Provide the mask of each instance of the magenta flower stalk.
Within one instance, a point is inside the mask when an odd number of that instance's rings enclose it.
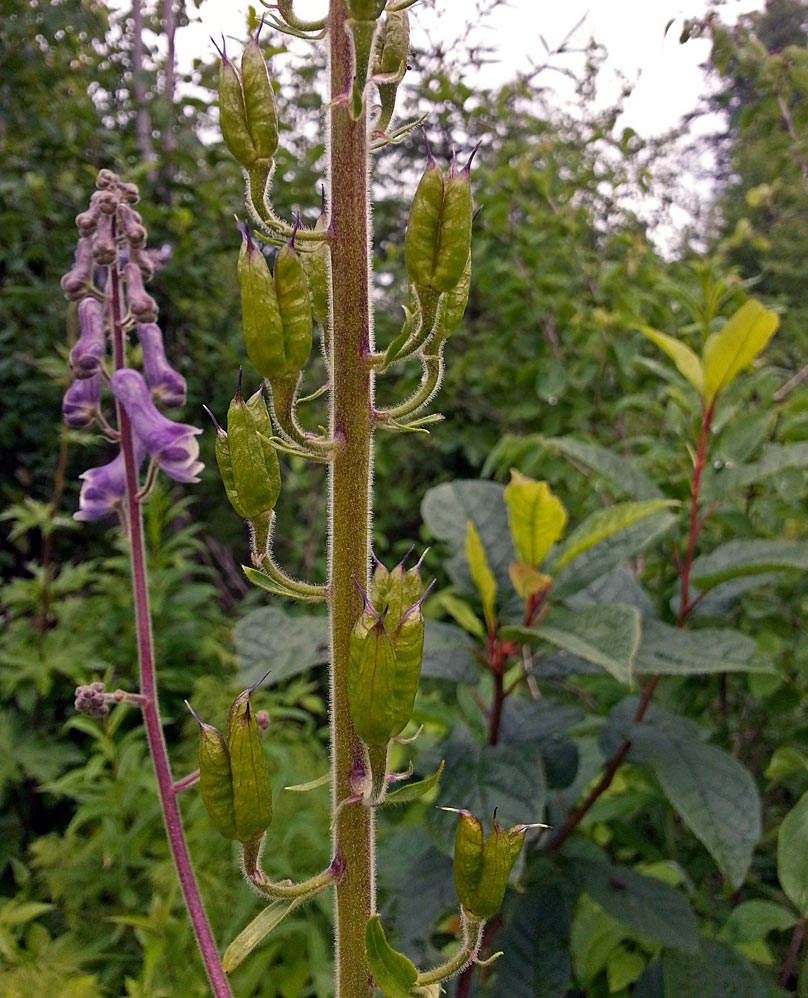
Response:
[[[167,475],[177,481],[187,483],[199,482],[198,475],[204,465],[198,460],[199,446],[195,438],[202,430],[189,425],[176,423],[161,414],[152,401],[147,384],[140,373],[131,368],[122,368],[115,371],[110,380],[110,388],[125,410],[133,431],[152,458]]]
[[[70,367],[77,378],[90,378],[99,373],[106,353],[106,339],[104,327],[104,316],[102,304],[93,297],[86,297],[78,304],[78,314],[80,330],[80,336],[69,356]]]
[[[143,367],[146,381],[149,387],[152,398],[159,404],[169,407],[178,407],[184,405],[186,398],[186,383],[184,378],[169,364],[165,354],[162,332],[156,323],[142,323],[137,326],[137,334],[142,349]]]
[[[91,425],[98,411],[101,393],[101,374],[96,374],[88,378],[76,379],[70,386],[64,396],[62,407],[63,416],[67,425],[74,428],[85,428]]]

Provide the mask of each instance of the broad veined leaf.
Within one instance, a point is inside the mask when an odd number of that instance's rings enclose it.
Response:
[[[541,885],[520,896],[510,918],[501,944],[507,955],[498,968],[493,987],[492,998],[562,998],[566,994],[571,968],[569,952],[570,916],[567,898],[559,887]]]
[[[523,475],[515,469],[511,469],[511,481],[503,492],[508,512],[508,520],[515,551],[520,561],[534,568],[538,567],[563,532],[567,519],[567,513],[562,503],[551,491],[547,483],[543,481],[536,481]]]
[[[644,325],[637,327],[671,358],[679,371],[701,396],[704,391],[704,371],[702,367],[702,363],[692,349],[686,344],[674,337],[656,330],[649,326]]]
[[[572,532],[551,565],[554,574],[582,553],[600,542],[655,513],[679,504],[673,500],[653,499],[636,502],[620,503],[592,514]]]
[[[705,591],[731,579],[783,570],[808,571],[808,542],[777,540],[733,540],[721,545],[708,554],[700,556],[692,562],[690,577],[692,581],[700,590]]]
[[[767,989],[757,969],[734,948],[706,938],[701,940],[699,955],[686,954],[673,949],[662,951],[663,991],[654,992],[655,998],[683,998],[687,996],[702,998],[767,998]]]
[[[736,494],[753,484],[792,468],[805,468],[808,464],[808,442],[802,441],[786,445],[769,444],[764,447],[758,460],[746,464],[728,465],[717,468],[707,467],[702,481],[702,495],[706,501]]]
[[[635,672],[653,675],[684,675],[709,674],[738,671],[772,672],[774,667],[769,662],[755,657],[756,641],[741,633],[733,630],[707,628],[691,631],[674,627],[655,620],[648,620],[643,623],[642,638],[635,662]]]
[[[718,747],[704,743],[696,726],[686,719],[669,713],[651,704],[642,722],[633,722],[638,700],[629,696],[613,709],[601,732],[601,747],[608,758],[624,738],[630,739],[629,762],[650,764],[667,798],[694,834],[705,846],[734,889],[742,884],[761,833],[760,799],[753,776],[731,755]]]
[[[576,464],[581,464],[603,476],[611,485],[615,494],[638,500],[661,498],[662,494],[656,483],[637,468],[634,462],[602,446],[589,442],[582,441],[574,437],[542,438],[542,443],[545,448],[560,454]]]
[[[774,313],[765,309],[761,303],[752,299],[735,312],[720,330],[710,335],[705,344],[703,353],[704,401],[709,405],[720,391],[728,386],[741,369],[750,363],[757,354],[762,351],[779,325],[779,317]]]
[[[506,638],[532,644],[544,641],[605,669],[620,682],[630,683],[634,660],[640,644],[641,628],[641,617],[637,608],[621,604],[613,604],[585,608],[575,611],[554,607],[537,628],[514,627],[504,628],[502,633]]]
[[[365,935],[365,950],[369,968],[378,987],[387,998],[409,998],[411,989],[415,984],[417,977],[417,971],[413,963],[404,955],[392,949],[388,943],[378,915],[374,915],[367,923]]]
[[[782,887],[788,897],[797,907],[803,915],[808,915],[808,844],[808,793],[805,793],[782,821],[778,835],[778,849],[777,853],[778,875]]]
[[[270,670],[263,686],[270,686],[286,680],[328,660],[328,623],[326,617],[292,617],[277,605],[254,609],[235,625],[233,636],[239,663],[239,676],[248,684],[254,682],[263,672]]]
[[[301,903],[300,899],[287,900],[275,901],[262,911],[256,918],[252,920],[228,947],[222,958],[222,968],[226,974],[236,969],[255,947],[296,907]]]
[[[474,660],[475,643],[465,631],[451,623],[426,619],[421,672],[421,677],[458,683],[476,683],[477,677]]]
[[[495,604],[497,584],[488,562],[485,551],[473,521],[469,520],[466,525],[466,536],[464,548],[466,558],[473,581],[480,595],[485,617],[489,630],[493,629],[495,622]]]
[[[732,910],[721,932],[721,938],[728,943],[748,943],[765,938],[772,931],[787,931],[798,921],[797,916],[783,905],[764,899],[753,899],[741,903]]]
[[[699,930],[698,921],[685,895],[657,878],[643,875],[631,869],[588,860],[576,860],[574,873],[586,893],[608,913],[641,937],[691,953],[697,952],[699,944]]]

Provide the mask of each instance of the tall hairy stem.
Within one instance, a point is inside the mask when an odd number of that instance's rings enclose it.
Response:
[[[138,498],[138,471],[134,453],[133,434],[125,409],[118,402],[117,415],[125,468],[126,486],[125,506],[135,607],[136,629],[140,674],[141,707],[170,848],[195,935],[215,998],[231,998],[231,990],[221,966],[217,950],[195,879],[181,821],[177,799],[178,786],[174,784],[160,719],[149,603],[147,571],[141,507]],[[114,366],[119,369],[125,366],[125,336],[122,324],[122,297],[116,263],[111,270]]]
[[[348,654],[351,631],[362,607],[354,579],[368,587],[371,490],[372,403],[373,381],[366,359],[373,348],[370,308],[368,172],[367,125],[364,111],[356,121],[351,120],[348,103],[339,99],[351,91],[352,57],[341,0],[331,0],[329,15],[331,105],[329,167],[332,298],[332,364],[331,435],[338,445],[330,468],[329,577],[330,609],[331,669],[332,808],[351,795],[350,773],[364,761],[364,749],[352,726],[347,697]],[[336,889],[336,998],[368,998],[372,993],[364,951],[364,931],[374,909],[374,878],[373,819],[371,809],[361,804],[340,808],[333,830],[334,854],[343,858],[346,872]]]

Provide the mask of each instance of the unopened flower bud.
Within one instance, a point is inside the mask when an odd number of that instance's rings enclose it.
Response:
[[[143,323],[150,323],[155,321],[157,312],[156,302],[145,290],[140,269],[137,263],[131,261],[124,266],[124,276],[126,284],[129,309],[137,321]]]
[[[121,228],[130,246],[134,250],[144,247],[147,239],[147,232],[141,221],[139,214],[130,207],[127,203],[121,202],[118,207],[118,217]]]
[[[101,374],[96,374],[88,378],[77,378],[70,386],[64,396],[62,408],[63,416],[67,425],[74,428],[85,428],[91,425],[97,413],[101,394]]]
[[[118,188],[121,193],[122,198],[131,205],[137,204],[140,198],[138,186],[133,183],[126,183],[120,182]]]
[[[69,361],[71,369],[77,378],[91,378],[99,373],[106,353],[106,342],[103,306],[96,298],[86,297],[79,302],[78,313],[80,332],[79,338],[69,355]]]
[[[96,180],[96,186],[99,190],[103,190],[113,188],[118,184],[119,179],[117,175],[108,169],[101,169],[98,174]]]
[[[78,239],[74,266],[62,277],[61,286],[66,298],[73,301],[83,298],[87,293],[91,281],[93,264],[92,238],[88,235],[83,235]]]
[[[259,710],[255,712],[255,719],[262,736],[266,731],[270,724],[270,717],[268,711],[264,710]]]
[[[169,407],[176,407],[184,405],[186,398],[186,383],[184,378],[169,364],[165,354],[162,333],[156,322],[137,325],[137,334],[142,351],[144,375],[153,399],[159,404]]]
[[[100,266],[108,266],[115,262],[116,254],[115,244],[112,234],[112,215],[99,211],[96,230],[92,242],[93,259]]]
[[[85,237],[91,235],[96,229],[98,211],[95,206],[91,206],[88,210],[77,215],[75,221],[81,237]]]

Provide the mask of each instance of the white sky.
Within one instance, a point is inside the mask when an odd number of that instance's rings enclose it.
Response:
[[[708,0],[565,0],[561,3],[544,0],[508,0],[476,31],[475,38],[496,48],[501,60],[481,73],[477,80],[485,85],[504,83],[518,70],[528,70],[532,59],[541,61],[544,51],[539,35],[543,36],[552,50],[581,18],[587,17],[573,39],[582,47],[591,36],[606,47],[608,55],[600,98],[607,106],[619,92],[619,72],[636,85],[621,122],[646,137],[664,132],[677,124],[682,116],[695,108],[706,87],[700,66],[709,54],[709,42],[698,40],[679,45],[682,18],[702,15],[708,7]],[[247,0],[208,0],[201,7],[201,21],[182,30],[176,38],[180,67],[188,69],[194,56],[213,49],[208,36],[230,35],[243,39]],[[432,39],[442,39],[451,45],[474,6],[467,0],[436,0],[434,10],[417,6],[410,12],[415,46],[426,31]],[[762,8],[762,0],[724,0],[719,11],[723,20],[733,22],[740,12]],[[323,16],[328,0],[296,0],[295,13],[303,19]],[[665,36],[665,26],[672,17],[677,19]],[[546,74],[541,81],[547,85],[555,74]],[[260,11],[260,1],[253,4]]]

